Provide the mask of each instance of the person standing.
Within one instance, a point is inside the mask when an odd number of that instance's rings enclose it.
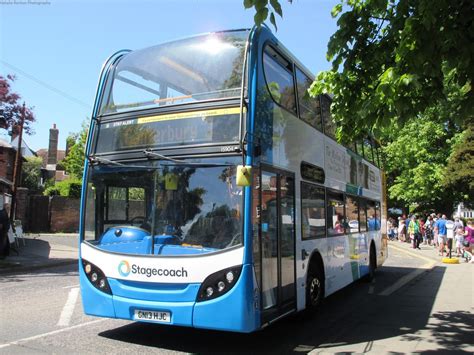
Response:
[[[474,258],[472,258],[472,256],[474,245],[474,220],[473,222],[472,220],[467,222],[467,226],[466,226],[464,234],[463,247],[463,255],[466,259],[467,262],[470,258],[470,263],[474,263]]]
[[[398,217],[398,237],[400,242],[404,242],[405,240],[405,221],[404,216],[402,217]]]
[[[419,245],[420,237],[420,225],[415,215],[412,215],[409,222],[408,229],[408,233],[412,242],[413,249],[420,249]]]
[[[408,227],[410,223],[411,219],[412,216],[410,214],[405,220],[405,230],[407,235],[406,242],[409,243],[411,242],[411,239],[409,238]]]
[[[9,255],[10,243],[8,237],[8,232],[10,227],[10,223],[8,214],[6,210],[3,196],[0,196],[0,259],[2,259]]]
[[[453,233],[455,237],[457,233],[458,228],[459,229],[464,229],[464,225],[462,221],[459,217],[456,217],[455,220],[453,228]]]
[[[440,256],[444,256],[445,246],[447,242],[447,234],[446,219],[446,215],[443,214],[442,217],[437,220],[435,224],[435,231],[437,232],[438,238],[439,250],[439,254]]]
[[[425,235],[424,233],[425,243],[427,243],[429,245],[431,245],[433,237],[433,226],[434,222],[432,216],[428,216],[428,217],[424,226]]]

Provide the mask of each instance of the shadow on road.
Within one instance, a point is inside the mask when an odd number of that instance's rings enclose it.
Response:
[[[155,348],[194,353],[254,353],[258,352],[279,353],[306,353],[316,348],[327,349],[337,346],[366,343],[368,351],[373,341],[401,336],[403,341],[417,341],[421,330],[430,330],[433,335],[432,341],[445,350],[458,350],[462,344],[468,344],[472,339],[472,315],[460,312],[437,313],[429,317],[445,271],[442,266],[430,270],[423,278],[418,278],[389,296],[377,295],[402,275],[407,274],[415,269],[392,267],[383,267],[378,273],[374,293],[370,294],[370,285],[357,282],[347,287],[326,299],[322,309],[313,319],[306,320],[299,315],[292,316],[253,334],[242,334],[140,323],[135,323],[102,332],[99,336],[123,342],[132,343]],[[395,354],[398,349],[391,349]],[[435,323],[430,324],[434,317]]]

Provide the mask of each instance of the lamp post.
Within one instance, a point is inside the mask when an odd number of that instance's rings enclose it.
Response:
[[[25,109],[26,111],[25,103],[23,103],[22,112],[20,122],[20,130],[18,138],[18,145],[16,153],[13,176],[13,180],[12,197],[10,213],[10,218],[12,225],[15,218],[16,200],[16,195],[18,183],[19,175],[21,175],[21,151],[22,139],[23,129],[25,118]]]

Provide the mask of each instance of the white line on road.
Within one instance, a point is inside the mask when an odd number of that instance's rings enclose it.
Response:
[[[57,326],[67,326],[71,323],[70,322],[75,306],[79,293],[79,288],[72,288],[69,293],[68,298],[65,304],[61,313],[60,318],[57,324]]]
[[[100,320],[96,320],[84,323],[69,327],[60,329],[53,331],[33,336],[21,339],[7,343],[3,344],[0,344],[0,349],[4,348],[21,343],[30,341],[53,335],[67,331],[79,328],[85,326],[105,321],[106,319],[98,319]]]
[[[81,286],[79,284],[75,284],[77,285],[65,286],[64,285],[63,289],[73,288]]]
[[[428,260],[428,262],[417,269],[406,275],[402,277],[394,284],[379,293],[380,296],[388,296],[408,283],[414,279],[421,274],[427,271],[433,267],[436,263],[436,261],[414,253],[412,253],[400,248],[392,246],[392,248],[404,253],[424,260]]]

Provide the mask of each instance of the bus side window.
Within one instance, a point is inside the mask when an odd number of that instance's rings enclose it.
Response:
[[[319,97],[313,98],[309,96],[308,91],[313,81],[305,74],[298,68],[296,68],[296,76],[298,99],[298,103],[300,118],[304,121],[320,131],[322,131],[321,113],[320,102]]]
[[[328,136],[334,139],[337,139],[335,138],[336,132],[336,126],[332,119],[332,116],[330,111],[330,107],[332,102],[328,95],[322,95],[320,96],[321,104],[321,110],[324,127],[324,133]]]
[[[346,214],[348,222],[349,229],[348,233],[355,233],[359,232],[359,210],[357,200],[357,198],[350,195],[346,195]]]
[[[328,191],[327,196],[327,224],[328,236],[331,236],[344,234],[345,226],[345,210],[344,197],[342,193],[337,193],[332,191]]]
[[[381,224],[380,204],[379,201],[378,203],[377,201],[375,206],[376,214],[376,230],[380,230]]]
[[[301,183],[302,225],[302,239],[310,239],[325,236],[326,223],[325,220],[325,199],[324,188],[319,187],[308,183],[303,182]]]
[[[376,212],[375,202],[373,201],[367,201],[367,227],[369,231],[374,231],[378,229],[377,227]]]
[[[296,114],[296,100],[292,69],[292,64],[275,51],[271,46],[266,46],[263,58],[263,64],[266,83],[271,96],[274,102],[288,110],[294,114]]]
[[[366,206],[367,208],[367,203],[365,199],[360,198],[358,202],[359,202],[359,222],[360,232],[364,232],[367,231],[367,213]]]

